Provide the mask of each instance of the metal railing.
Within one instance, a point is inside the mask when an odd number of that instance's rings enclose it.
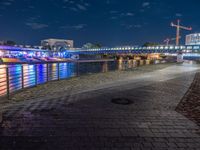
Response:
[[[7,82],[8,84],[7,80],[8,80],[6,75],[7,71],[6,67],[4,66],[6,65],[2,65],[1,67],[0,65],[0,96],[2,96],[6,94],[7,92]]]
[[[132,64],[127,64],[124,62],[120,63],[122,64],[116,63],[102,62],[104,63],[100,64],[95,62],[89,63],[70,62],[68,63],[56,63],[34,64],[29,64],[7,65],[0,65],[0,97],[5,96],[7,96],[7,99],[10,99],[12,94],[20,90],[27,88],[32,87],[49,82],[49,81],[53,81],[65,79],[76,76],[81,76],[86,74],[102,72],[106,72],[109,70],[111,71],[116,69],[121,70],[126,70],[128,69],[137,67],[138,61],[135,65],[135,62],[132,62]]]
[[[68,63],[48,63],[46,64],[32,64],[12,65],[7,65],[9,66],[4,65],[0,65],[0,97],[5,96],[6,96],[9,100],[12,93],[16,92],[25,88],[33,87],[39,85],[39,84],[43,84],[47,82],[52,81],[69,78],[70,77],[75,75],[71,72],[69,75],[68,71],[73,68],[68,68],[70,67],[66,65]]]

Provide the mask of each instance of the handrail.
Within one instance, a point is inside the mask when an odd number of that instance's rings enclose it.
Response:
[[[5,66],[7,65],[0,65],[0,80],[1,78],[0,85],[0,96],[7,96],[7,99],[10,99],[11,94],[25,88],[31,87],[46,83],[50,81],[52,81],[69,78],[68,77],[67,75],[63,77],[62,74],[65,70],[65,69],[69,69],[69,67],[65,67],[65,65],[62,66],[61,64],[66,64],[64,63],[56,62],[58,63],[47,63],[37,64],[39,63],[31,64],[25,64],[11,65]],[[17,65],[21,65],[21,67],[19,66]]]
[[[71,62],[63,63],[59,62],[53,63],[49,63],[43,64],[45,63],[39,64],[38,63],[32,64],[28,64],[8,65],[9,66],[4,65],[0,65],[0,74],[1,72],[0,81],[0,96],[7,96],[7,99],[11,99],[11,95],[16,92],[25,88],[27,88],[43,84],[48,82],[53,81],[64,79],[66,79],[70,77],[78,76],[89,73],[91,72],[91,68],[94,68],[94,72],[101,72],[101,67],[97,66],[97,67],[92,66],[94,65],[86,62],[84,63],[89,64],[85,66],[85,65],[81,66],[81,63],[77,61],[78,62]]]

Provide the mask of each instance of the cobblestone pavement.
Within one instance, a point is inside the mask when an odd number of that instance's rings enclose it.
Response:
[[[6,150],[7,149],[56,149],[83,150],[81,149],[92,150],[96,149],[103,150],[122,150],[147,149],[156,150],[167,149],[198,150],[200,147],[200,136],[198,133],[200,129],[195,123],[191,121],[181,114],[176,112],[175,109],[190,86],[199,67],[195,66],[174,65],[166,68],[157,70],[149,73],[141,73],[139,77],[132,77],[125,81],[121,81],[100,86],[93,89],[84,91],[70,96],[61,94],[54,98],[42,100],[32,100],[21,102],[5,109],[3,113],[3,119],[0,130],[0,149]],[[121,105],[112,103],[112,99],[125,98],[131,100],[133,104],[127,105]]]

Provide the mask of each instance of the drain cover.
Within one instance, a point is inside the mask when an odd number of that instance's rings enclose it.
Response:
[[[112,103],[122,105],[129,105],[133,103],[134,102],[129,99],[125,98],[114,98],[113,100],[112,98]]]

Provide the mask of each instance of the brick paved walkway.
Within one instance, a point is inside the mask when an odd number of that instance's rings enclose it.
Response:
[[[197,68],[190,66],[173,66],[167,68],[149,73],[141,74],[139,78],[132,77],[128,80],[105,85],[95,89],[82,92],[69,96],[63,96],[61,94],[55,98],[47,100],[32,100],[20,103],[6,109],[3,115],[3,120],[1,127],[0,149],[64,149],[68,149],[72,150],[77,149],[81,150],[83,149],[90,150],[98,149],[107,150],[117,149],[121,150],[146,149],[169,149],[198,150],[200,146],[200,135],[198,133],[200,129],[195,123],[175,111],[175,109],[192,82]],[[112,98],[126,98],[134,102],[130,105],[119,105],[111,102]]]

